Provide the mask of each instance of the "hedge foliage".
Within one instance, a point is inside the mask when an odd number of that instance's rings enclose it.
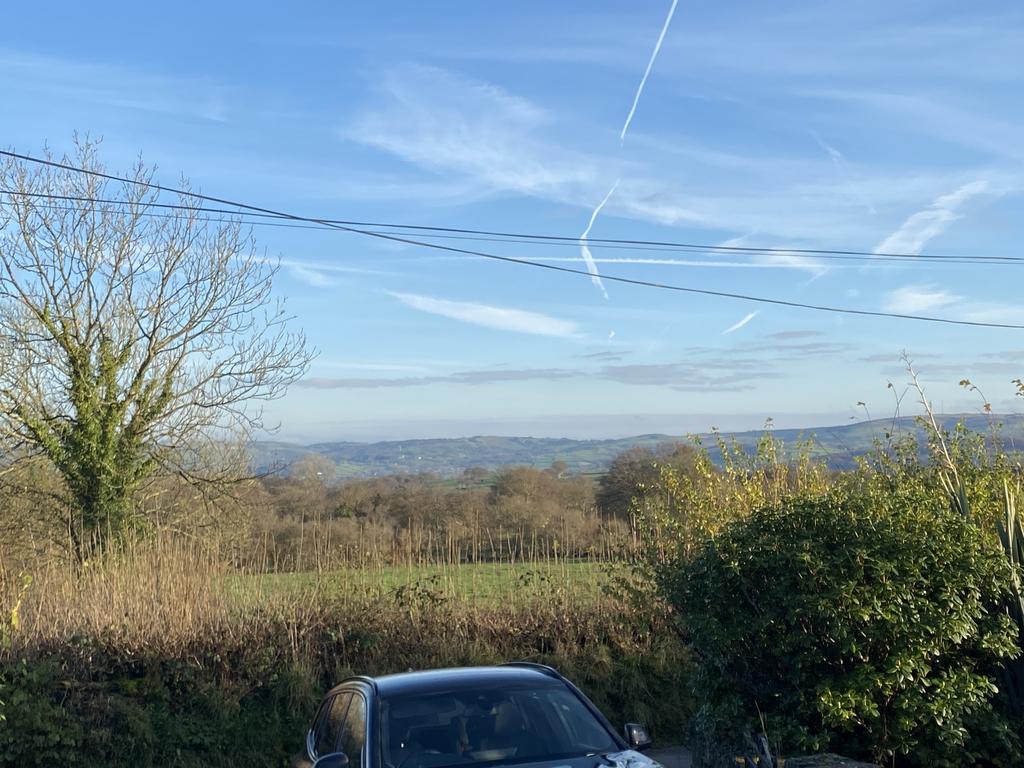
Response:
[[[854,496],[837,489],[818,498],[802,498],[754,511],[749,517],[728,526],[689,561],[663,561],[656,571],[665,595],[679,611],[697,660],[696,691],[700,704],[693,726],[706,742],[721,742],[764,730],[784,753],[830,751],[896,765],[969,765],[978,760],[1011,764],[1017,755],[1014,735],[991,705],[999,662],[1017,654],[1016,630],[1002,609],[1010,581],[1009,567],[999,549],[983,531],[944,505],[925,502],[924,493],[891,501],[863,488]]]
[[[23,656],[0,652],[0,714],[0,768],[40,766],[167,766],[178,768],[245,765],[253,768],[285,766],[300,748],[321,691],[353,672],[379,674],[422,668],[494,663],[525,658],[554,665],[581,686],[615,723],[645,720],[659,740],[678,744],[693,708],[689,677],[692,669],[687,649],[657,612],[618,607],[610,601],[586,604],[556,601],[530,610],[470,610],[467,606],[367,604],[358,613],[347,603],[344,614],[327,606],[317,619],[297,626],[267,624],[261,637],[229,632],[202,641],[174,657],[142,653],[96,638],[78,637],[74,643],[26,649]],[[303,634],[297,654],[295,632]]]

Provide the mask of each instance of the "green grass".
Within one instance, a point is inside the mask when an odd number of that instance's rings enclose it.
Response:
[[[255,588],[261,592],[300,596],[317,590],[328,596],[392,596],[399,602],[455,602],[473,605],[492,606],[509,601],[518,604],[545,597],[568,595],[584,600],[597,600],[618,566],[605,562],[546,561],[538,562],[418,565],[355,568],[323,572],[283,573],[241,577],[231,585],[236,589]]]

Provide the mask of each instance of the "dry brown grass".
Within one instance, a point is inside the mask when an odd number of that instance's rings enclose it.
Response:
[[[560,560],[481,565],[444,562],[412,567],[382,567],[379,563],[358,569],[287,574],[239,569],[223,561],[217,546],[167,533],[129,544],[81,567],[49,563],[29,577],[0,567],[0,608],[8,650],[25,653],[34,648],[56,648],[85,637],[126,654],[179,658],[198,648],[240,649],[270,643],[300,662],[321,654],[322,636],[333,636],[339,628],[353,623],[371,627],[382,642],[410,630],[422,638],[429,634],[431,648],[443,646],[444,638],[464,649],[482,634],[492,638],[521,636],[543,623],[550,636],[547,646],[564,645],[594,632],[585,625],[619,615],[622,607],[601,589],[612,582],[613,563],[570,563]],[[374,665],[388,666],[389,643],[384,643]],[[565,623],[573,615],[574,627]]]
[[[85,636],[126,653],[176,657],[190,648],[207,646],[214,642],[233,648],[262,633],[269,618],[297,628],[317,613],[315,589],[302,600],[291,600],[282,595],[228,586],[236,575],[219,559],[215,549],[173,536],[159,536],[129,546],[78,568],[52,562],[30,576],[0,571],[0,606],[6,619],[8,642],[11,649],[25,651],[34,647],[60,647]],[[17,605],[17,621],[10,619]]]

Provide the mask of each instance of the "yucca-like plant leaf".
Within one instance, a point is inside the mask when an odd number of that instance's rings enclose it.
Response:
[[[1004,516],[997,527],[998,535],[1006,556],[1012,568],[1011,577],[1011,593],[1007,606],[1007,613],[1017,626],[1018,643],[1021,652],[1015,659],[1005,662],[1002,678],[1002,687],[1011,706],[1018,714],[1024,712],[1024,591],[1021,580],[1021,563],[1024,550],[1024,525],[1018,512],[1016,503],[1020,487],[1012,487],[1008,481],[1004,479]]]

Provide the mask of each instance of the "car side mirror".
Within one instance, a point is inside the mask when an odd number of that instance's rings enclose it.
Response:
[[[318,758],[313,765],[313,768],[347,768],[349,765],[349,760],[347,756],[344,752],[337,752],[328,754]]]
[[[624,727],[625,738],[630,748],[639,751],[645,750],[651,746],[653,742],[645,726],[637,723],[627,723]]]

